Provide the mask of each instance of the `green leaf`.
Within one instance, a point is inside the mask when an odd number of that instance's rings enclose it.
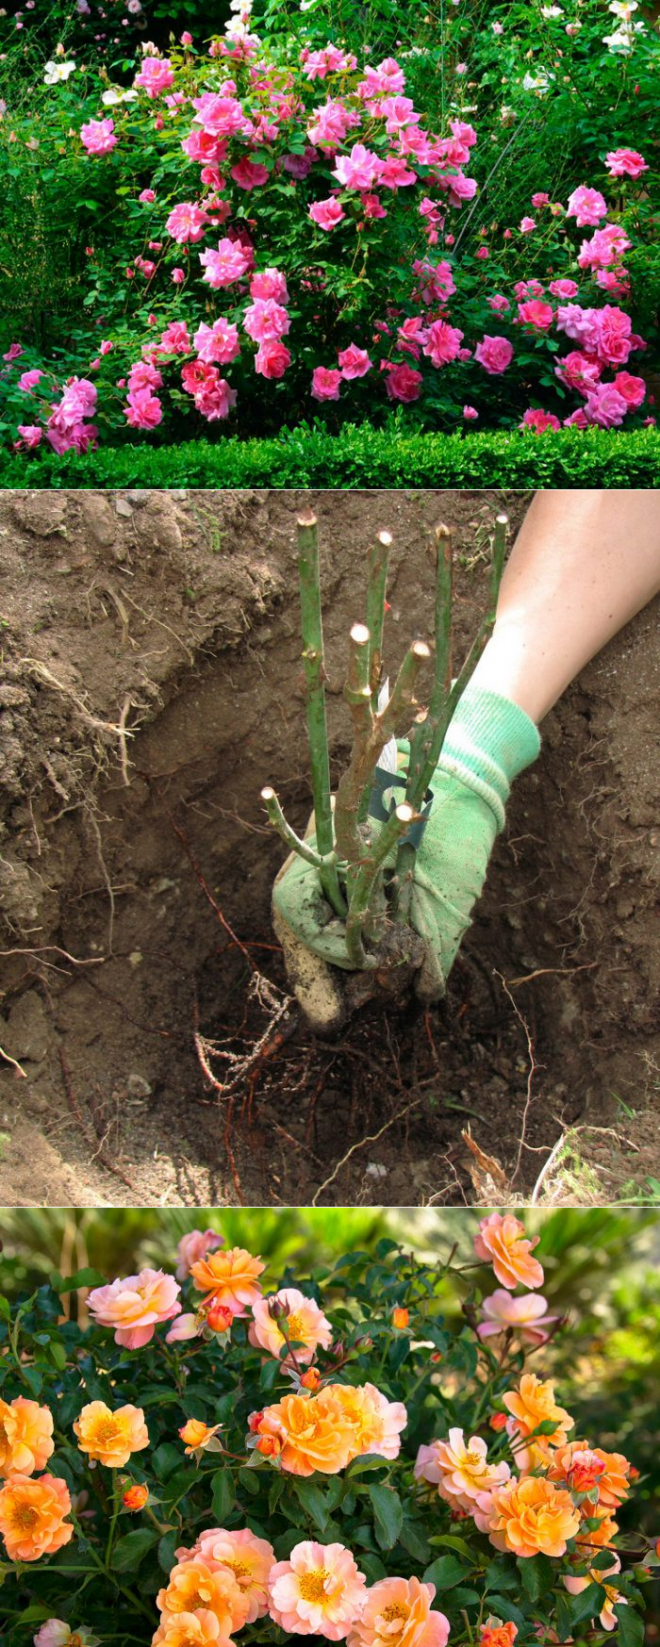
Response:
[[[596,1582],[590,1582],[584,1590],[575,1595],[571,1595],[569,1599],[569,1611],[572,1630],[578,1625],[598,1616],[606,1598],[606,1593],[604,1587]]]
[[[259,1482],[256,1473],[247,1468],[241,1468],[238,1473],[238,1478],[241,1485],[251,1496],[257,1495],[260,1489]]]
[[[223,1468],[214,1473],[212,1480],[212,1501],[213,1513],[219,1526],[223,1526],[232,1509],[235,1499],[235,1492],[233,1479],[230,1470]]]
[[[385,1485],[375,1484],[368,1489],[374,1513],[374,1524],[377,1542],[383,1550],[392,1549],[398,1538],[403,1524],[403,1509],[397,1492]]]
[[[164,1442],[156,1448],[151,1456],[151,1467],[159,1482],[166,1481],[182,1464],[181,1448],[172,1442]]]
[[[294,1485],[294,1489],[301,1505],[314,1524],[322,1534],[325,1530],[328,1522],[329,1508],[324,1494],[319,1487],[309,1480],[297,1480]]]
[[[55,1271],[50,1277],[50,1284],[54,1291],[61,1295],[82,1288],[102,1286],[106,1285],[106,1278],[96,1270],[90,1267],[86,1267],[77,1272],[73,1276],[65,1278]]]
[[[424,1582],[429,1581],[435,1584],[439,1592],[450,1589],[464,1580],[467,1575],[469,1569],[452,1554],[448,1553],[437,1558],[424,1572]]]
[[[360,1456],[351,1462],[345,1474],[353,1476],[373,1470],[377,1468],[387,1468],[387,1462],[382,1455],[372,1453],[368,1453]]]
[[[636,1611],[628,1605],[617,1603],[614,1608],[618,1623],[618,1634],[622,1647],[642,1647],[645,1635],[644,1621]]]
[[[180,1544],[181,1534],[176,1528],[160,1538],[158,1546],[158,1563],[162,1571],[168,1576],[175,1565],[175,1553]]]
[[[525,1592],[530,1600],[535,1603],[554,1585],[555,1571],[549,1558],[542,1554],[526,1558],[517,1557],[517,1565]]]
[[[431,1551],[430,1545],[421,1525],[409,1519],[404,1519],[400,1535],[400,1542],[413,1559],[421,1564],[427,1563],[430,1559]]]
[[[436,1535],[429,1537],[429,1544],[434,1547],[447,1547],[457,1551],[471,1561],[473,1557],[473,1553],[466,1541],[457,1535]]]
[[[38,1397],[41,1393],[43,1382],[42,1375],[35,1366],[23,1365],[22,1372],[25,1380],[35,1397]]]
[[[501,1617],[504,1622],[513,1622],[520,1628],[524,1627],[526,1621],[524,1616],[509,1598],[493,1592],[489,1597],[489,1611],[495,1616]]]
[[[143,1558],[158,1540],[158,1535],[155,1531],[145,1528],[139,1528],[125,1535],[116,1545],[112,1559],[113,1570],[120,1572],[134,1571],[140,1564]]]

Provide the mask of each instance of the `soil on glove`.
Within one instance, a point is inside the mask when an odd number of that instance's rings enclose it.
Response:
[[[365,549],[379,528],[394,533],[385,659],[393,672],[412,637],[428,635],[432,582],[425,546],[429,530],[444,520],[455,532],[457,657],[484,611],[488,530],[503,505],[517,527],[529,496],[482,493],[127,492],[0,495],[0,622],[3,640],[0,696],[0,895],[4,912],[0,960],[0,1197],[5,1204],[456,1204],[528,1197],[552,1148],[564,1132],[573,1139],[571,1199],[617,1199],[660,1172],[659,706],[658,604],[650,605],[585,672],[544,724],[541,760],[518,781],[479,910],[452,975],[447,1002],[426,1012],[370,1006],[336,1042],[314,1040],[291,1005],[269,914],[270,885],[284,853],[265,821],[258,792],[273,782],[295,827],[303,828],[309,809],[295,558],[295,514],[310,500],[318,511],[323,549],[329,716],[335,779],[348,749],[348,719],[341,692],[348,627],[362,612]],[[550,1172],[542,1193],[566,1193]],[[469,1129],[481,1160],[461,1136]]]

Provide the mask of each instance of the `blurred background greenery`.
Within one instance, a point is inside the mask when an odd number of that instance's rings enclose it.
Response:
[[[534,1359],[538,1371],[559,1379],[561,1398],[576,1418],[575,1436],[589,1435],[597,1444],[623,1451],[643,1474],[634,1501],[620,1513],[622,1529],[639,1527],[660,1537],[660,1402],[660,1211],[650,1209],[578,1208],[549,1211],[526,1209],[522,1215],[528,1231],[541,1237],[536,1253],[546,1269],[544,1292],[552,1312],[568,1315],[567,1328]],[[220,1229],[228,1245],[242,1245],[268,1261],[268,1283],[276,1286],[287,1269],[289,1280],[302,1281],[311,1268],[323,1267],[350,1249],[371,1250],[382,1235],[389,1235],[426,1259],[446,1255],[448,1246],[457,1241],[463,1261],[470,1261],[472,1238],[485,1209],[392,1210],[378,1209],[55,1209],[5,1209],[1,1223],[0,1289],[12,1299],[46,1280],[53,1270],[70,1275],[89,1264],[110,1278],[150,1265],[173,1267],[180,1235],[195,1227]],[[443,1304],[449,1317],[459,1315],[459,1299],[450,1282],[444,1288]],[[652,1609],[648,1640],[658,1638],[658,1607]]]

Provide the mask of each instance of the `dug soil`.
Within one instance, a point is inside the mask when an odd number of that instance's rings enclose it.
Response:
[[[574,1198],[616,1199],[660,1173],[660,937],[658,925],[660,814],[658,605],[649,606],[585,672],[544,723],[542,758],[517,784],[478,912],[453,973],[447,1002],[425,1014],[371,1005],[337,1042],[314,1040],[285,998],[285,977],[269,918],[269,890],[283,851],[265,822],[258,791],[273,782],[298,828],[309,809],[295,562],[295,517],[309,493],[130,492],[6,493],[0,497],[0,621],[4,646],[0,700],[0,875],[4,922],[0,960],[0,1197],[5,1204],[448,1204],[529,1196],[551,1148],[568,1133]],[[385,657],[392,670],[412,638],[427,635],[432,599],[427,534],[442,519],[454,529],[457,561],[457,653],[473,633],[485,603],[488,532],[503,505],[517,528],[529,504],[528,494],[426,492],[314,494],[323,547],[329,717],[335,777],[348,748],[348,724],[340,688],[348,627],[361,614],[365,552],[378,528],[394,533]]]

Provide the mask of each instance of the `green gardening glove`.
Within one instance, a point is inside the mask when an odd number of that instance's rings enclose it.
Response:
[[[416,978],[416,993],[427,1001],[440,999],[462,938],[471,921],[471,910],[481,891],[495,837],[505,824],[505,806],[513,779],[537,757],[541,745],[537,728],[523,710],[509,700],[469,684],[453,718],[432,783],[433,803],[415,861],[410,917],[413,928],[424,941],[424,959]],[[288,974],[300,1004],[315,1028],[326,1030],[339,1025],[346,1010],[339,969],[350,970],[343,925],[325,902],[317,870],[293,853],[279,871],[273,890],[273,923],[283,948]]]

